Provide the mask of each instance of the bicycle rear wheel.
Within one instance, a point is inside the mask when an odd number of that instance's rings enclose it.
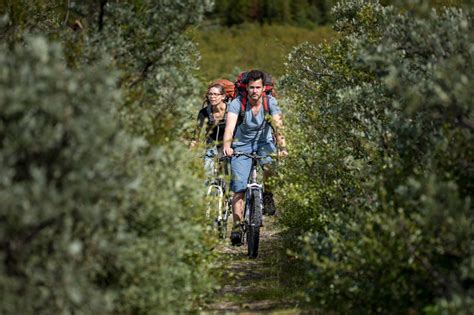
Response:
[[[259,242],[260,232],[260,228],[262,224],[262,198],[260,190],[253,190],[251,193],[251,203],[249,221],[249,228],[247,232],[248,256],[251,258],[255,258],[258,256]]]

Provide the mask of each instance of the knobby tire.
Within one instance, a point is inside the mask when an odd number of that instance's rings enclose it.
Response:
[[[260,228],[262,221],[262,205],[261,194],[259,190],[255,190],[251,192],[251,203],[249,223],[249,228],[247,233],[248,255],[251,258],[256,258],[258,255],[259,244]]]

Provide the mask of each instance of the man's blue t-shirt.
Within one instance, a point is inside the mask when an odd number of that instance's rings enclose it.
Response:
[[[246,108],[245,117],[242,123],[236,127],[233,145],[238,146],[251,143],[254,144],[258,144],[269,143],[273,141],[271,127],[268,122],[265,121],[265,115],[263,103],[258,113],[255,117],[251,110],[250,102],[248,100]],[[269,114],[272,116],[276,114],[281,114],[281,111],[274,96],[269,96]],[[240,116],[241,104],[241,100],[240,97],[233,100],[230,104],[228,110],[229,112],[234,113]]]

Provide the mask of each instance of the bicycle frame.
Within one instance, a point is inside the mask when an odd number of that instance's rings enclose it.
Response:
[[[252,192],[257,191],[262,199],[263,185],[258,183],[257,176],[257,163],[256,159],[252,159],[252,166],[245,194],[245,209],[244,218],[247,222],[251,221],[249,220],[250,214],[250,209]]]
[[[212,217],[214,226],[218,229],[220,237],[224,239],[227,229],[227,221],[230,214],[229,207],[230,203],[226,195],[225,179],[224,179],[219,171],[223,168],[221,163],[225,163],[224,158],[220,158],[215,161],[212,174],[212,178],[209,183],[206,196],[208,197],[215,198],[213,203],[211,198],[206,208],[206,218],[210,219]],[[226,172],[225,170],[228,165],[224,165],[224,175]]]
[[[251,258],[256,258],[258,254],[260,227],[262,226],[263,214],[262,215],[263,207],[263,202],[262,198],[263,192],[263,185],[258,182],[257,161],[263,158],[263,156],[259,156],[255,154],[251,154],[240,152],[233,153],[237,156],[241,155],[246,156],[252,159],[252,164],[245,193],[245,205],[243,217],[243,224],[242,228],[243,232],[242,239],[243,243],[247,243],[248,249],[248,256]]]

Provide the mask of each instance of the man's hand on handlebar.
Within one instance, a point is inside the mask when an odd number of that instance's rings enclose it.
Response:
[[[225,148],[224,146],[223,151],[225,156],[230,157],[231,157],[236,153],[242,154],[242,152],[235,152],[231,147]],[[273,156],[284,157],[288,156],[288,152],[285,147],[284,149],[282,149],[278,150],[276,154],[269,154],[269,156]]]
[[[225,156],[231,157],[233,155],[234,151],[231,147],[224,147],[223,150]]]

